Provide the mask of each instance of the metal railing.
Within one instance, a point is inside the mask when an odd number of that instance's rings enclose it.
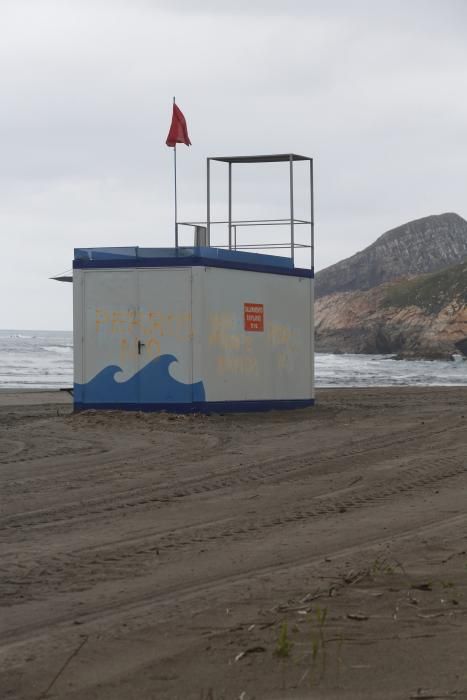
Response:
[[[295,260],[295,251],[298,249],[306,249],[310,250],[310,266],[314,267],[313,252],[313,246],[311,242],[307,243],[297,241],[295,237],[293,241],[282,241],[284,242],[271,241],[244,243],[238,243],[237,228],[243,228],[257,226],[290,226],[290,219],[253,219],[251,220],[220,220],[210,221],[211,227],[221,225],[229,225],[231,233],[228,244],[214,244],[218,248],[232,250],[289,250],[291,259]],[[184,221],[182,222],[177,222],[177,226],[183,226],[195,229],[195,244],[211,246],[211,238],[207,236],[207,221]],[[301,219],[294,219],[293,224],[297,226],[311,225],[312,221]],[[205,235],[205,239],[203,242],[203,234],[199,235],[201,228]]]
[[[197,240],[204,240],[206,246],[211,246],[211,227],[219,225],[227,225],[227,244],[216,245],[216,247],[232,250],[249,250],[288,249],[293,264],[295,260],[295,249],[310,249],[310,265],[314,268],[314,208],[313,185],[313,160],[308,157],[295,154],[280,154],[278,155],[242,156],[207,158],[207,216],[206,221],[191,221],[177,222],[175,234],[175,247],[179,248],[179,226],[189,226],[195,228],[195,235]],[[286,218],[233,220],[232,215],[232,165],[237,164],[270,163],[284,162],[289,164],[289,200],[290,216]],[[224,220],[211,220],[211,180],[210,167],[211,161],[223,162],[228,164],[228,218]],[[309,219],[297,219],[294,215],[294,161],[307,161],[309,165],[309,207],[310,215]],[[242,244],[238,244],[237,229],[245,227],[256,227],[259,226],[287,226],[290,232],[289,241],[285,242],[263,242]],[[296,240],[295,226],[308,226],[309,235],[306,242],[300,242]]]

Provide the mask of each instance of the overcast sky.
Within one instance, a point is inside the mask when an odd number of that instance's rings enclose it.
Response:
[[[205,219],[205,158],[210,155],[298,152],[315,158],[316,268],[320,269],[365,247],[384,231],[408,220],[450,210],[467,217],[467,2],[463,0],[263,0],[107,0],[0,0],[0,224],[2,260],[0,328],[70,329],[72,325],[71,286],[46,279],[71,267],[73,247],[108,245],[171,245],[173,233],[173,151],[165,146],[173,94],[186,117],[193,147],[178,147],[179,220]],[[287,216],[287,172],[281,167],[238,166],[234,174],[234,217]],[[225,173],[219,164],[214,173],[215,216],[225,217]],[[304,176],[297,165],[297,200],[304,194]]]

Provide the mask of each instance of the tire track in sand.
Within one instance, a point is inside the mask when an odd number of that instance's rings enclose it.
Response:
[[[96,546],[38,561],[27,571],[9,566],[1,580],[7,594],[9,588],[11,597],[15,598],[20,590],[23,597],[39,595],[45,583],[48,591],[52,588],[57,591],[63,590],[63,585],[68,582],[75,586],[124,578],[128,574],[145,573],[162,551],[180,551],[189,547],[212,546],[224,546],[228,540],[239,540],[256,536],[272,528],[285,527],[293,523],[333,515],[340,512],[374,506],[388,500],[467,473],[467,457],[460,455],[423,461],[401,477],[400,473],[388,479],[381,479],[368,486],[355,487],[347,493],[316,498],[311,506],[291,508],[289,503],[284,513],[259,517],[241,517],[241,524],[234,518],[222,519],[203,524],[186,526],[165,534],[155,533],[101,546]]]
[[[408,430],[401,435],[397,433],[373,441],[370,447],[365,439],[352,444],[352,449],[343,451],[333,450],[321,455],[314,450],[306,452],[293,458],[285,457],[260,463],[255,462],[236,469],[229,468],[222,473],[210,474],[185,480],[177,485],[158,485],[124,490],[119,493],[113,491],[109,496],[87,499],[85,504],[81,501],[74,501],[62,506],[18,513],[0,518],[0,532],[11,528],[18,529],[43,526],[52,527],[68,521],[83,520],[128,509],[138,509],[166,503],[192,496],[206,494],[231,488],[237,485],[246,486],[260,482],[280,483],[301,480],[306,474],[313,478],[314,470],[320,466],[332,462],[345,460],[345,469],[349,470],[353,464],[364,466],[372,462],[372,455],[385,449],[393,450],[399,446],[415,451],[421,440],[423,446],[427,437],[433,438],[437,435],[446,436],[447,432],[466,429],[462,422],[447,429],[434,430],[425,428],[418,431]]]

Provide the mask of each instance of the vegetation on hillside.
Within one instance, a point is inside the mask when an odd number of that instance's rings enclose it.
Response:
[[[416,306],[430,313],[437,313],[445,306],[453,300],[467,305],[467,261],[460,264],[449,267],[437,272],[418,276],[414,278],[396,283],[387,289],[383,303],[384,307],[401,307]]]

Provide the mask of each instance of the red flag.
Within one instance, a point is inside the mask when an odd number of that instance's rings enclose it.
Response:
[[[166,141],[166,145],[170,147],[175,147],[176,143],[183,143],[189,147],[191,144],[188,133],[185,117],[174,101],[173,106],[173,112],[171,126]]]

